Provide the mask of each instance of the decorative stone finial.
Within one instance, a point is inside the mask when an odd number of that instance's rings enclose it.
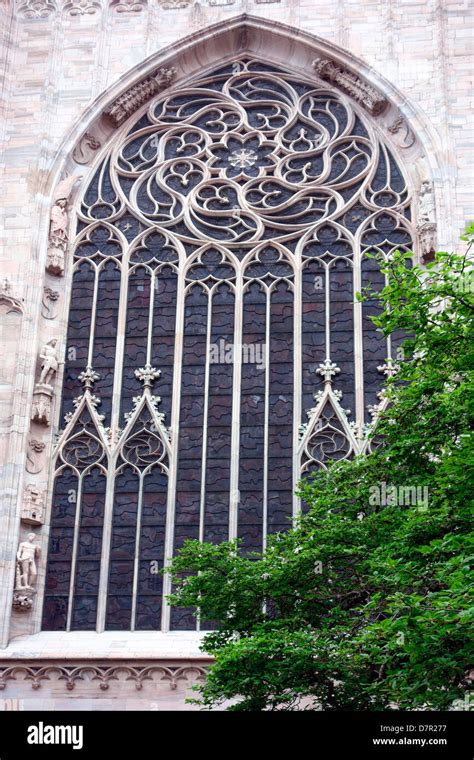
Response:
[[[325,383],[329,383],[332,384],[332,378],[340,372],[340,368],[333,362],[327,357],[324,362],[319,365],[317,371],[324,379]]]

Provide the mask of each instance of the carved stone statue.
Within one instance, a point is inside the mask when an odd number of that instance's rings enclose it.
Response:
[[[56,345],[58,341],[56,338],[52,338],[45,344],[39,357],[43,359],[41,375],[39,381],[39,385],[50,385],[50,383],[57,371],[58,367],[58,362]]]
[[[40,548],[34,543],[37,536],[33,533],[29,533],[26,541],[22,541],[19,545],[16,560],[16,583],[15,590],[29,589],[33,589],[35,585],[37,576],[37,566],[36,561],[40,555]]]
[[[424,181],[421,186],[419,193],[418,225],[423,225],[429,223],[434,223],[435,219],[435,207],[433,191],[433,187],[428,181]]]
[[[56,188],[54,193],[53,204],[50,215],[50,223],[48,251],[46,268],[49,273],[59,276],[64,275],[64,269],[65,253],[67,248],[68,236],[68,199],[72,191],[74,184],[82,177],[79,175],[72,175],[62,180]]]
[[[425,180],[422,184],[419,192],[418,205],[418,210],[417,229],[419,237],[421,262],[424,263],[434,260],[436,245],[436,236],[437,230],[435,220],[435,206],[433,188],[430,182]]]

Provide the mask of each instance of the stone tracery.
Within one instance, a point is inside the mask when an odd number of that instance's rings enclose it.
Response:
[[[81,471],[86,468],[97,508],[92,526],[102,547],[89,562],[87,580],[74,580],[74,567],[79,565],[83,504],[78,500],[72,544],[56,561],[70,574],[66,590],[47,589],[45,611],[56,628],[94,627],[102,622],[111,629],[159,628],[167,613],[162,603],[163,586],[147,577],[147,561],[163,562],[184,537],[218,541],[237,534],[248,548],[262,548],[269,532],[284,529],[296,508],[292,492],[298,478],[332,459],[348,457],[367,446],[363,431],[384,381],[377,369],[393,351],[393,344],[377,335],[369,320],[371,305],[355,304],[355,292],[370,283],[383,286],[377,267],[364,255],[375,249],[385,254],[411,245],[410,192],[392,154],[348,100],[322,82],[298,77],[254,60],[237,60],[185,86],[154,97],[119,134],[82,194],[78,218],[68,345],[76,347],[76,358],[66,362],[62,411],[68,422],[58,444],[58,502],[53,500],[53,527],[56,503],[63,503],[68,478],[87,482]],[[240,348],[229,365],[212,363],[212,348],[222,340]],[[109,113],[118,125],[127,118],[128,99],[121,97]],[[171,627],[192,628],[190,614],[173,610]],[[88,369],[97,375],[93,382],[82,391],[80,374]],[[108,590],[107,610],[98,595],[99,585]],[[152,381],[161,397],[151,396]]]

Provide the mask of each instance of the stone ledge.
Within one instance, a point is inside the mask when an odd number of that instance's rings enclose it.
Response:
[[[141,691],[145,684],[150,686],[155,693],[169,689],[173,691],[180,687],[185,689],[205,680],[209,661],[188,661],[184,664],[172,664],[168,661],[159,660],[154,662],[146,661],[111,661],[101,662],[96,660],[84,661],[75,661],[68,657],[67,661],[59,658],[55,661],[47,661],[39,659],[24,661],[12,661],[6,664],[0,662],[0,690],[5,690],[10,682],[15,682],[16,689],[29,685],[34,691],[44,686],[49,693],[57,694],[58,690],[73,691],[77,687],[83,696],[91,691],[106,691],[110,690],[122,692],[134,686],[136,690]]]
[[[89,661],[110,660],[129,660],[174,661],[191,660],[211,663],[212,658],[202,653],[199,646],[205,633],[189,632],[175,632],[165,633],[149,631],[129,632],[121,632],[109,631],[101,633],[91,632],[48,632],[44,631],[36,634],[21,636],[12,640],[6,648],[0,651],[0,667],[10,666],[11,661],[22,661],[36,658],[48,661],[73,660]]]

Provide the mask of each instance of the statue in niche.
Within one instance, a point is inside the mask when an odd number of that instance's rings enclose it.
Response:
[[[433,190],[432,186],[428,181],[424,181],[421,186],[419,193],[419,209],[418,224],[422,225],[435,222],[435,208]]]
[[[419,236],[421,260],[424,264],[434,260],[435,256],[437,230],[435,220],[435,206],[433,188],[430,182],[425,180],[422,184],[419,193],[418,216],[418,222],[417,229]]]
[[[39,382],[40,385],[50,385],[53,378],[57,371],[58,367],[57,348],[56,348],[58,340],[56,338],[52,338],[44,346],[39,357],[43,359],[42,370]]]
[[[34,388],[32,405],[31,420],[38,424],[48,426],[51,424],[51,417],[53,389],[51,383],[58,368],[57,347],[57,338],[52,338],[46,343],[41,352],[40,357],[43,361],[41,367],[41,373],[39,381]]]
[[[74,186],[77,181],[82,178],[81,175],[72,175],[62,180],[58,185],[55,190],[53,198],[53,204],[50,214],[50,224],[48,249],[46,269],[50,273],[61,277],[64,273],[64,268],[65,256],[68,240],[68,200]]]
[[[37,566],[36,562],[39,558],[40,554],[40,548],[35,544],[36,534],[30,533],[25,541],[22,541],[19,545],[16,558],[16,583],[15,590],[33,589],[35,585],[37,576]]]

